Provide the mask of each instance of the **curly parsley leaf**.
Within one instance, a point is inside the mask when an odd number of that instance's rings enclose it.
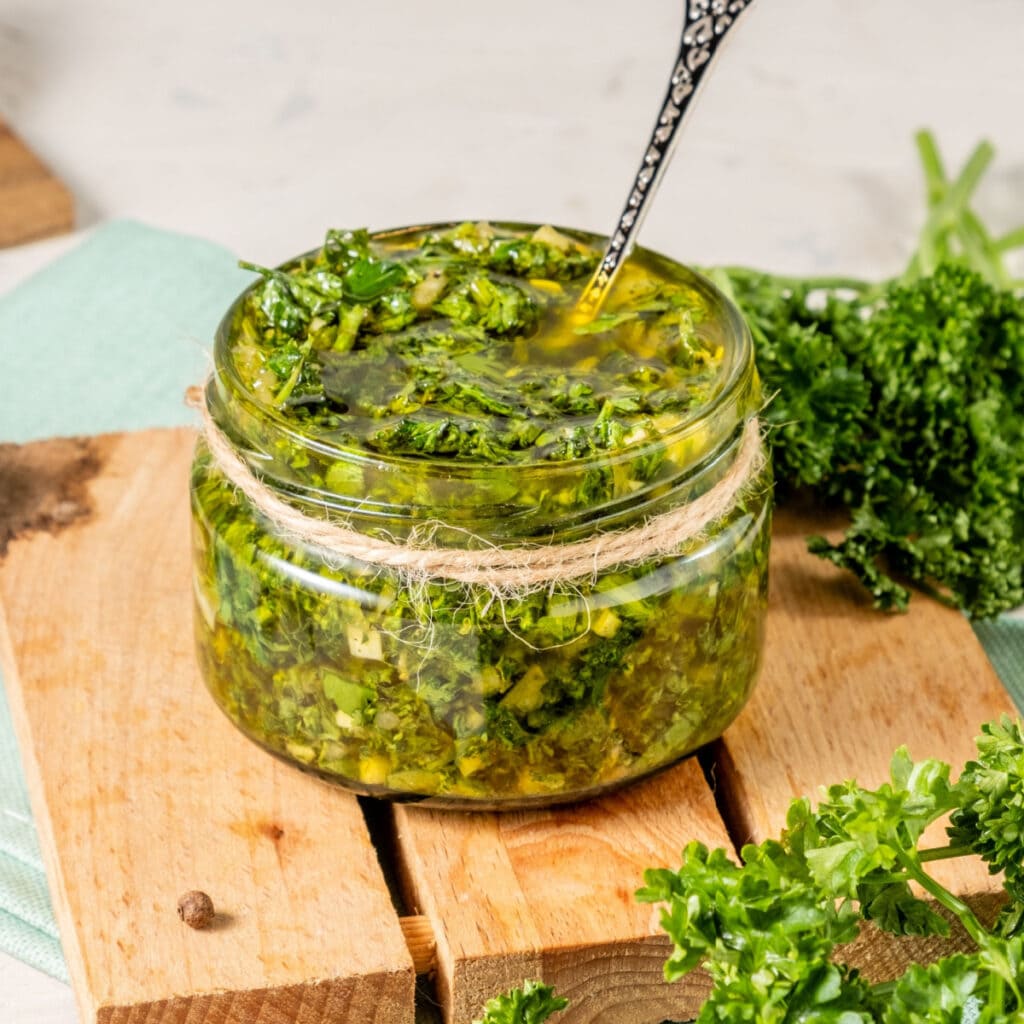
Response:
[[[979,973],[976,958],[964,955],[954,955],[938,963],[927,966],[912,965],[894,988],[889,1005],[882,1019],[885,1024],[960,1024],[972,1018],[976,1020],[980,1002],[977,992]]]
[[[966,847],[981,856],[993,874],[1002,872],[1007,890],[1017,903],[1024,902],[1024,737],[1019,723],[1004,717],[1001,721],[985,724],[977,742],[979,758],[968,763],[958,782],[960,805],[952,816],[948,831],[952,844]]]
[[[804,859],[774,840],[742,850],[742,864],[736,864],[722,849],[710,851],[697,841],[685,847],[681,869],[676,872],[660,869],[645,872],[645,886],[636,895],[641,902],[664,903],[660,922],[675,947],[665,966],[666,980],[676,980],[703,963],[716,985],[699,1021],[752,1019],[737,1015],[742,1007],[792,1007],[817,1015],[805,1019],[855,1021],[872,1019],[854,1014],[854,1008],[862,1004],[868,993],[851,971],[828,963],[834,945],[852,940],[856,934],[856,916],[849,904],[823,899]],[[763,1020],[790,1019],[764,1015]]]
[[[893,755],[888,782],[871,790],[851,781],[828,787],[816,809],[806,798],[792,802],[781,837],[745,847],[737,864],[726,852],[691,843],[684,851],[679,870],[648,870],[638,900],[662,904],[661,923],[674,945],[664,973],[672,981],[703,965],[715,986],[697,1021],[717,1024],[878,1021],[887,1024],[961,1024],[1024,1020],[1024,937],[1013,934],[1020,922],[1019,903],[995,930],[984,929],[970,908],[926,873],[929,861],[978,852],[1004,873],[1012,895],[1024,869],[1023,739],[1020,724],[1005,721],[984,726],[977,761],[968,764],[957,783],[950,783],[950,765],[933,759],[914,762],[903,747]],[[948,922],[910,889],[914,882],[966,928],[978,948],[974,954],[957,954],[929,967],[914,966],[896,983],[870,984],[842,961],[842,946],[857,936],[862,919],[901,935],[947,934]],[[929,851],[919,848],[926,828],[953,810],[952,846]]]
[[[555,995],[552,987],[536,981],[528,980],[519,988],[491,999],[485,1005],[482,1017],[473,1024],[541,1024],[555,1013],[565,1008],[569,1000]]]

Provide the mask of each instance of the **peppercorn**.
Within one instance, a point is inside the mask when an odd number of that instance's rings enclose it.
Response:
[[[190,927],[194,929],[204,929],[212,922],[215,915],[214,905],[210,897],[204,891],[192,890],[181,896],[178,901],[177,910],[179,918]]]

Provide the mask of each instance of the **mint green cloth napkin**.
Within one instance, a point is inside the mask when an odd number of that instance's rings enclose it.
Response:
[[[214,330],[229,302],[251,278],[237,269],[234,257],[220,246],[123,221],[99,229],[81,246],[0,300],[0,378],[6,383],[0,407],[0,441],[19,441],[54,436],[192,423],[192,415],[182,402],[183,389],[205,376]],[[66,975],[7,706],[0,687],[0,949],[61,979]],[[1016,704],[1024,709],[1024,621],[1004,620],[975,627]]]
[[[82,245],[0,299],[0,377],[4,382],[4,397],[0,405],[0,441],[19,441],[195,422],[182,400],[185,387],[202,379],[210,368],[214,330],[231,300],[253,277],[238,268],[236,258],[221,246],[123,221],[101,227]]]
[[[974,623],[974,630],[1016,706],[1024,713],[1024,618],[1004,616],[996,620]]]
[[[230,301],[251,279],[226,249],[205,241],[155,230],[133,222],[115,222],[98,229],[76,249],[0,299],[0,442],[193,423],[193,413],[183,403],[184,388],[202,379],[208,371],[214,331]],[[0,949],[65,981],[67,976],[4,692],[0,685]]]

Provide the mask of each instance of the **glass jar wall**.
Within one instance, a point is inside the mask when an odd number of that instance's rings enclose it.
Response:
[[[670,764],[720,734],[741,709],[756,679],[762,641],[770,515],[770,469],[760,462],[709,527],[675,547],[525,590],[410,575],[305,541],[239,491],[200,440],[192,480],[197,644],[205,680],[218,704],[247,735],[272,752],[357,792],[447,806],[512,807],[586,798]],[[545,331],[545,323],[503,337],[478,329],[466,339],[434,308],[478,266],[462,252],[413,328],[449,347],[396,368],[394,350],[372,360],[350,355],[387,343],[408,328],[371,334],[365,349],[347,348],[352,378],[315,401],[290,406],[278,398],[289,377],[266,371],[283,345],[253,288],[239,299],[222,323],[206,399],[212,419],[255,475],[297,510],[316,520],[336,520],[368,537],[463,552],[563,544],[627,531],[706,495],[730,474],[760,400],[748,333],[737,314],[708,282],[663,258],[641,251],[617,301],[612,295],[607,331]],[[488,384],[484,357],[499,360],[502,380],[524,383],[524,421],[548,433],[490,459],[380,449],[377,437],[424,422],[434,428],[441,413],[420,395],[414,408],[389,406],[367,428],[360,381],[384,368],[408,390],[418,360],[463,387],[467,367]],[[411,290],[432,279],[434,251],[423,239],[451,237],[462,228],[442,226],[389,233],[370,239],[370,264],[409,261],[405,283]],[[468,406],[444,413],[460,431],[516,431],[517,394],[499,389],[500,412]],[[624,341],[611,321],[654,295],[660,304]],[[605,437],[617,403],[621,443],[603,447],[574,442],[580,456],[553,447],[563,438]],[[534,366],[555,380],[548,421],[536,424]],[[497,285],[554,295],[547,278],[512,274],[503,266]],[[328,379],[346,365],[331,342],[316,371]],[[499,239],[532,239],[540,233],[520,225],[489,228]],[[599,240],[576,233],[554,233],[559,245],[585,248]],[[601,401],[560,410],[557,395],[588,394]],[[676,351],[687,331],[706,358]],[[321,254],[309,254],[287,266],[316,271]],[[575,287],[563,278],[558,284],[563,316]],[[601,366],[625,364],[625,372],[602,379]],[[339,326],[347,314],[344,295],[334,313]],[[544,352],[520,350],[538,335]],[[262,356],[252,351],[267,336],[274,342]],[[447,369],[453,335],[459,366]],[[668,383],[687,399],[660,396]]]

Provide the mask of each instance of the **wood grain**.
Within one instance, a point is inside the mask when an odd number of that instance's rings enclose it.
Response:
[[[9,513],[17,513],[17,494],[42,503],[39,517],[21,509],[0,566],[0,634],[7,682],[58,920],[83,1024],[223,1024],[337,1021],[412,1024],[414,1009],[414,969],[357,801],[266,756],[237,732],[213,704],[198,677],[192,641],[187,482],[193,435],[190,431],[152,431],[79,442],[46,442],[6,454],[0,473]],[[193,887],[209,892],[219,913],[213,928],[190,930],[176,916],[177,897]]]
[[[621,792],[581,805],[542,811],[468,815],[399,805],[394,811],[407,898],[433,922],[437,946],[439,992],[447,1021],[462,1024],[478,1016],[485,1000],[529,978],[542,978],[570,1000],[570,1007],[560,1019],[567,1024],[601,1021],[641,1024],[693,1016],[707,992],[707,978],[699,971],[673,986],[664,982],[661,971],[670,946],[658,927],[656,911],[634,900],[646,867],[678,865],[681,848],[694,838],[715,846],[730,844],[697,760],[689,759],[669,771]]]
[[[4,122],[0,119],[0,248],[67,231],[72,228],[74,216],[72,197],[65,185],[32,153]]]

